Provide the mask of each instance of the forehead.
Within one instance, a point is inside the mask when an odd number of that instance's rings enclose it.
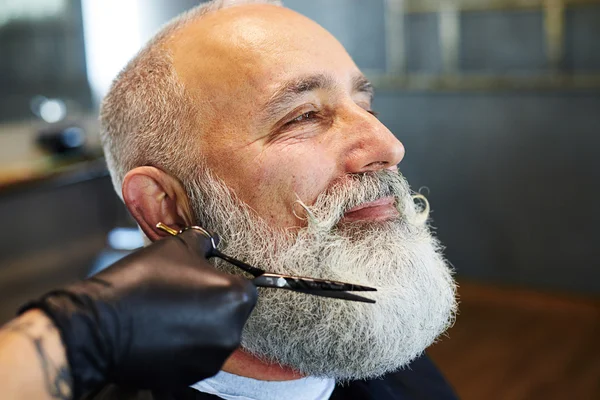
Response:
[[[212,94],[211,102],[214,107],[219,103],[230,103],[231,98],[238,99],[237,107],[244,96],[267,96],[276,89],[279,83],[297,76],[324,73],[338,77],[342,80],[350,79],[358,70],[346,51],[336,39],[319,25],[295,12],[282,7],[256,4],[232,7],[207,14],[179,31],[170,44],[174,65],[179,77],[187,89],[203,98]]]

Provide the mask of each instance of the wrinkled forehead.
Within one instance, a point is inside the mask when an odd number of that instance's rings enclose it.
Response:
[[[170,45],[176,72],[187,89],[204,99],[208,96],[213,96],[210,100],[213,106],[231,106],[232,99],[239,101],[249,96],[257,98],[268,97],[280,82],[302,75],[323,73],[344,79],[359,71],[340,43],[322,27],[305,17],[286,8],[263,4],[231,7],[208,14],[193,22],[181,30],[172,38]]]

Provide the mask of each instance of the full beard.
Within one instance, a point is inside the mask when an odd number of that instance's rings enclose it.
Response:
[[[306,227],[298,230],[277,229],[270,226],[232,193],[224,183],[206,171],[186,186],[198,223],[222,237],[221,249],[229,255],[270,272],[342,281],[377,288],[377,292],[361,292],[360,296],[373,298],[377,304],[371,304],[320,297],[278,289],[259,289],[259,300],[242,334],[242,347],[251,354],[292,368],[305,375],[330,377],[342,381],[377,377],[407,365],[430,345],[453,323],[456,311],[456,289],[451,270],[443,258],[440,244],[432,235],[426,223],[426,215],[416,206],[406,180],[400,174],[390,171],[349,175],[338,180],[309,207],[299,200],[294,214],[306,220]],[[390,195],[394,196],[400,217],[394,220],[382,222],[340,223],[345,212],[354,206]],[[217,261],[216,267],[231,273],[240,274],[239,270],[226,263]]]

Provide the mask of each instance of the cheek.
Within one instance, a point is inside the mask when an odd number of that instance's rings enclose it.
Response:
[[[327,153],[314,146],[305,150],[292,146],[288,148],[281,148],[270,153],[271,158],[266,155],[257,160],[257,188],[261,193],[261,197],[265,204],[269,204],[271,210],[276,210],[288,223],[293,221],[296,226],[299,222],[293,215],[292,208],[294,203],[297,199],[296,195],[307,204],[313,204],[318,195],[327,188],[336,171],[336,164]]]

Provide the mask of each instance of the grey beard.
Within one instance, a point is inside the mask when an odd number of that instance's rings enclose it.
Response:
[[[383,171],[343,177],[318,198],[314,205],[309,207],[299,202],[305,212],[307,227],[295,232],[270,227],[220,181],[207,172],[187,186],[197,222],[222,237],[222,249],[228,254],[267,271],[336,280],[376,287],[378,292],[359,293],[376,300],[376,305],[319,297],[277,289],[259,289],[259,301],[245,327],[242,338],[242,347],[252,354],[290,367],[306,375],[331,377],[340,380],[373,378],[401,368],[413,360],[453,323],[456,311],[456,289],[451,270],[443,258],[439,243],[431,234],[422,215],[414,204],[410,190],[404,178],[396,172]],[[345,211],[359,204],[390,195],[395,196],[400,219],[385,222],[338,224]],[[216,262],[217,267],[231,273],[240,274],[239,270],[226,263]]]

